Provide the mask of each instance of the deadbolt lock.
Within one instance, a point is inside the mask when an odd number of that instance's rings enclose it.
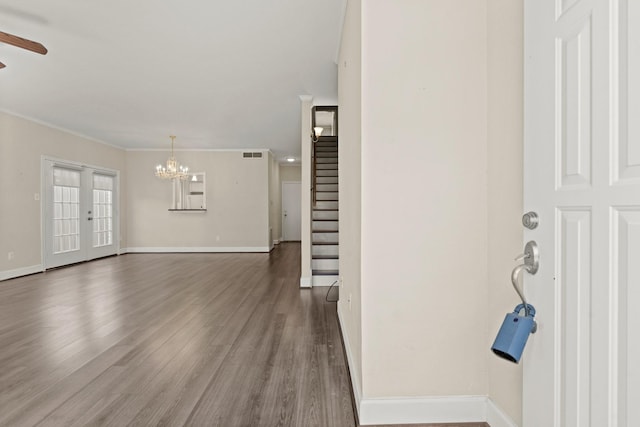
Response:
[[[531,211],[526,213],[522,216],[522,222],[523,226],[531,230],[537,228],[539,221],[538,213]]]

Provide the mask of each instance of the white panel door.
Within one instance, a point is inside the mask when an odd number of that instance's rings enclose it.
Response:
[[[301,182],[282,182],[282,220],[283,240],[288,241],[301,241]]]
[[[44,160],[43,165],[44,200],[43,213],[44,265],[46,269],[116,254],[118,250],[117,237],[118,233],[117,196],[117,174],[113,171],[103,171],[76,164],[51,160]]]
[[[525,0],[525,211],[536,211],[541,219],[538,228],[525,233],[525,241],[537,240],[540,250],[540,269],[536,275],[525,275],[525,292],[537,311],[538,332],[531,337],[524,355],[524,427],[640,427],[640,311],[640,262],[640,2],[635,0]]]

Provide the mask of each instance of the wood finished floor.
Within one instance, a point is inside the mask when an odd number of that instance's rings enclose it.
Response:
[[[294,426],[351,427],[355,425],[347,371],[337,321],[335,303],[325,303],[326,288],[299,289],[300,247],[298,243],[281,244],[270,254],[133,254],[108,258],[12,280],[0,282],[0,426],[80,426],[91,425],[118,426]],[[486,424],[457,424],[469,427],[480,427]]]

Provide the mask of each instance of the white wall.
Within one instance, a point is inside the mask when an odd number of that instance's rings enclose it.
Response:
[[[521,216],[522,215],[523,135],[523,0],[490,0],[488,4],[488,115],[488,232],[489,312],[489,347],[493,341],[506,312],[511,311],[519,301],[510,283],[511,270],[517,263],[512,259],[523,251]],[[489,397],[516,422],[521,423],[522,393],[522,366],[512,364],[492,355],[489,359]]]
[[[339,294],[338,311],[346,347],[356,402],[359,407],[362,394],[362,378],[361,263],[361,0],[348,0],[346,10],[338,66],[339,142],[338,146],[339,156],[339,222],[340,228],[339,269],[342,280]]]
[[[384,416],[405,416],[404,422],[435,422],[489,419],[504,426],[521,420],[521,370],[493,356],[489,348],[506,311],[517,303],[508,282],[514,256],[521,250],[522,159],[522,1],[505,0],[383,0],[363,3],[351,0],[347,4],[339,62],[341,237],[340,268],[343,280],[338,307],[357,398],[378,424],[397,422]],[[494,404],[475,410],[472,406],[488,397]],[[455,406],[448,412],[439,399],[444,396]],[[408,406],[392,406],[399,401]]]
[[[487,395],[487,389],[487,245],[487,174],[486,9],[485,2],[475,0],[441,1],[403,0],[381,0],[362,3],[362,332],[363,392],[366,397]]]
[[[8,277],[26,273],[42,264],[41,237],[41,212],[40,201],[35,200],[34,194],[41,196],[41,159],[43,155],[66,160],[113,169],[120,171],[120,208],[123,213],[126,208],[126,187],[125,154],[123,150],[35,122],[0,112],[0,277]],[[121,247],[126,246],[126,215],[121,214],[120,228]],[[8,260],[8,252],[14,252],[13,260]]]
[[[194,213],[170,212],[172,196],[170,183],[156,178],[153,173],[156,164],[165,162],[169,153],[162,151],[127,151],[128,191],[127,195],[128,245],[131,250],[158,250],[162,248],[206,248],[210,250],[269,251],[269,156],[265,150],[262,158],[243,158],[241,151],[177,151],[175,155],[179,162],[188,166],[192,172],[206,172],[207,211]]]
[[[0,112],[0,278],[8,278],[41,270],[41,212],[40,201],[34,199],[36,194],[41,198],[41,157],[46,156],[120,171],[120,248],[134,250],[191,249],[268,251],[269,247],[269,227],[274,229],[274,240],[281,235],[280,211],[281,207],[279,166],[271,154],[264,149],[262,159],[243,159],[241,151],[181,151],[176,153],[178,160],[190,166],[192,172],[207,172],[207,213],[183,213],[169,212],[172,198],[171,184],[154,177],[155,164],[166,162],[169,153],[165,151],[127,151],[29,120]],[[8,259],[8,252],[13,252],[13,259]]]
[[[295,182],[301,182],[301,165],[295,165],[281,164],[279,168],[280,170],[279,175],[280,173],[280,182],[284,182],[288,181]]]

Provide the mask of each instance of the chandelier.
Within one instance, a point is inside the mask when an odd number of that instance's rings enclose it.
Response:
[[[180,165],[176,160],[174,156],[174,141],[176,136],[171,135],[171,155],[167,161],[165,166],[159,164],[156,166],[155,175],[162,179],[177,179],[186,180],[188,176],[188,167]]]

